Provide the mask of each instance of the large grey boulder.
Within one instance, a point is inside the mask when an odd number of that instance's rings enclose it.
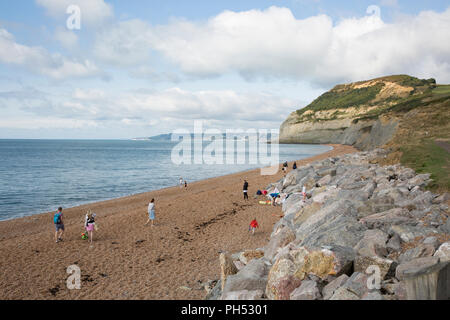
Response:
[[[366,230],[363,235],[363,237],[354,248],[358,255],[365,256],[385,256],[388,254],[386,245],[389,237],[389,235],[381,230],[375,229],[373,230]]]
[[[409,242],[413,240],[418,237],[420,237],[424,238],[438,233],[437,229],[429,227],[425,227],[406,225],[393,225],[389,230],[389,234],[392,235],[397,234],[403,242]]]
[[[369,267],[376,266],[378,267],[380,272],[380,276],[382,280],[386,278],[394,275],[397,264],[396,262],[390,259],[380,257],[376,256],[357,256],[354,262],[354,272],[368,273],[368,271],[372,272],[374,271],[370,271]]]
[[[277,253],[279,249],[285,246],[291,242],[295,240],[295,233],[289,227],[285,226],[281,226],[272,233],[272,234],[269,242],[265,248],[264,252],[264,256],[270,261],[274,258]]]
[[[398,257],[398,260],[400,264],[417,258],[434,256],[432,255],[436,252],[434,246],[425,244],[421,244],[416,247],[407,250]]]
[[[446,300],[450,299],[450,262],[440,262],[438,257],[426,257],[424,258],[419,258],[409,261],[398,266],[396,272],[396,277],[404,282],[406,289],[407,300]]]
[[[337,289],[344,285],[345,283],[349,278],[346,274],[343,274],[333,280],[324,287],[322,291],[323,297],[323,299],[327,300],[331,298]]]
[[[360,222],[366,225],[370,229],[381,229],[387,232],[392,225],[405,224],[411,224],[415,225],[417,223],[407,209],[401,208],[395,208],[387,211],[382,212],[373,214],[360,219]]]
[[[260,290],[264,291],[266,286],[267,278],[269,267],[264,259],[253,259],[243,268],[237,273],[233,275],[229,275],[226,280],[223,290],[222,295],[224,297],[229,293],[235,291],[247,290],[250,291]]]
[[[435,253],[434,256],[439,258],[441,262],[446,262],[450,261],[450,242],[444,242]]]
[[[312,280],[304,280],[306,281],[302,281],[301,285],[293,291],[291,292],[290,296],[290,300],[316,300],[320,298],[321,297],[317,282],[316,282]]]

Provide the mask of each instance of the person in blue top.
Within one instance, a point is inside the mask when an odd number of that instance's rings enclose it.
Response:
[[[55,234],[55,242],[57,243],[63,240],[62,237],[62,236],[64,232],[64,225],[63,220],[62,207],[59,207],[57,212],[54,216],[54,223],[56,231]]]

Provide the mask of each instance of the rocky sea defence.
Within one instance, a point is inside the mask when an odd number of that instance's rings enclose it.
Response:
[[[416,174],[414,170],[398,165],[381,166],[373,161],[388,154],[383,148],[320,160],[291,171],[284,178],[266,187],[269,192],[275,188],[288,195],[282,206],[284,215],[275,225],[269,241],[264,248],[234,253],[220,253],[221,278],[208,286],[206,299],[245,300],[394,300],[417,299],[450,299],[450,246],[449,193],[435,194],[424,189],[430,181],[430,174]],[[301,193],[303,185],[307,190],[306,200]]]

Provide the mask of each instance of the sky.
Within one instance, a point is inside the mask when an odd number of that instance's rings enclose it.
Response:
[[[193,130],[194,120],[202,120],[204,128],[225,129],[277,129],[291,112],[303,107],[337,84],[363,80],[391,74],[407,74],[421,78],[435,78],[438,83],[450,83],[450,4],[448,0],[413,1],[407,0],[338,1],[326,0],[219,0],[215,1],[89,0],[22,0],[18,1],[0,1],[0,139],[126,139],[168,133],[178,129]]]

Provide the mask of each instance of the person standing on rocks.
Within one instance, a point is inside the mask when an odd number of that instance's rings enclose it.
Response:
[[[54,223],[56,231],[55,234],[55,242],[57,243],[63,240],[62,238],[64,231],[64,225],[63,220],[62,207],[59,207],[57,212],[54,216]]]
[[[151,220],[151,224],[152,228],[154,226],[155,214],[155,199],[153,198],[149,204],[148,207],[148,213],[149,217],[146,223],[144,224],[147,225]]]
[[[297,169],[297,165],[295,161],[293,164],[293,170],[296,170]]]
[[[244,181],[243,190],[244,200],[248,200],[248,189],[249,185],[247,181],[245,179]]]
[[[306,191],[306,186],[303,186],[302,189],[303,201],[305,201],[307,196]]]

